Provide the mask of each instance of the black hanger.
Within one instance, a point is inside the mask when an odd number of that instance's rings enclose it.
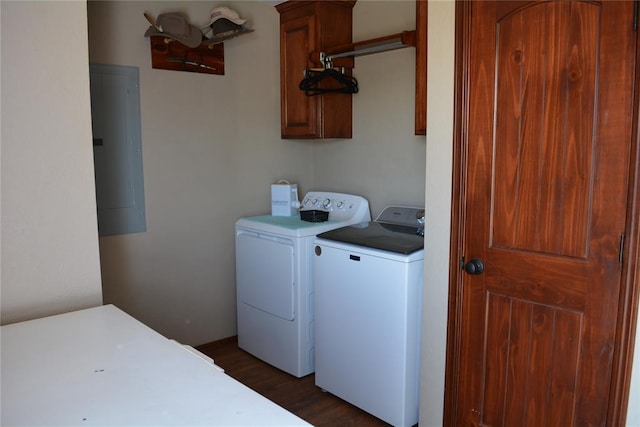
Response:
[[[307,96],[312,96],[327,93],[341,93],[350,94],[357,93],[359,89],[357,80],[353,77],[345,74],[333,68],[329,68],[321,70],[305,70],[305,74],[303,79],[299,84],[299,88],[304,91]],[[324,84],[320,85],[321,81]]]

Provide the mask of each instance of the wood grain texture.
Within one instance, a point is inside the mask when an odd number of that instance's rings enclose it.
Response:
[[[315,45],[315,18],[311,16],[304,16],[281,24],[280,31],[280,47],[282,52],[281,57],[281,135],[310,136],[318,135],[318,127],[317,112],[318,105],[316,98],[309,98],[297,87],[303,77],[303,71],[309,67],[308,61],[309,45]]]
[[[634,103],[635,34],[632,29],[633,4],[625,2],[485,2],[464,2],[460,52],[464,55],[458,73],[457,101],[460,150],[455,152],[460,178],[456,194],[460,199],[452,224],[458,224],[457,259],[482,258],[486,272],[477,276],[452,273],[452,309],[448,352],[447,389],[451,391],[444,406],[448,425],[597,425],[603,425],[608,419],[610,391],[620,386],[612,379],[618,323],[618,303],[627,304],[621,291],[623,264],[619,263],[621,234],[629,227],[627,220]]]
[[[225,71],[224,62],[224,43],[220,43],[213,45],[206,45],[202,44],[195,48],[191,48],[177,41],[161,36],[150,36],[150,41],[152,68],[159,69],[202,73],[220,75],[224,75]]]
[[[315,53],[337,46],[352,43],[352,10],[356,1],[298,1],[294,0],[281,3],[275,6],[280,15],[280,59],[281,81],[281,138],[305,139],[352,138],[352,94],[336,93],[328,93],[309,97],[298,87],[306,69],[323,66],[314,60]],[[349,68],[347,74],[352,75]]]
[[[566,426],[574,425],[577,394],[578,372],[576,367],[579,358],[582,317],[581,313],[528,302],[495,294],[488,294],[486,361],[484,381],[484,394],[492,397],[485,400],[483,423],[487,425],[504,426],[520,425],[537,426],[543,425]]]
[[[596,75],[598,70],[598,28],[599,8],[585,3],[561,3],[525,8],[501,19],[497,25],[496,101],[501,113],[495,118],[494,160],[497,166],[494,181],[492,245],[551,254],[585,258],[587,253],[588,220],[591,214],[589,205],[595,177],[591,165],[595,142]]]

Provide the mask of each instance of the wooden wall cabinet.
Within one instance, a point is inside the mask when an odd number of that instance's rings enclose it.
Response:
[[[336,93],[308,96],[298,87],[303,77],[304,70],[311,68],[321,68],[322,64],[313,58],[321,51],[325,51],[333,47],[352,43],[352,11],[356,0],[330,1],[308,1],[291,0],[275,6],[280,15],[281,118],[281,138],[289,139],[352,138],[352,96],[348,94]]]

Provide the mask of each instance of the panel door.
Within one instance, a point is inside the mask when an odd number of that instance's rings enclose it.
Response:
[[[633,30],[633,2],[471,2],[468,110],[463,231],[463,265],[476,258],[484,262],[484,273],[462,275],[460,361],[456,375],[456,424],[492,426],[571,426],[604,425],[606,420],[621,279],[620,246],[625,225],[631,132],[633,75],[635,59],[635,34]]]

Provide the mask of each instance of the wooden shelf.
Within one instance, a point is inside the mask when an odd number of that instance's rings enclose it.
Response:
[[[211,45],[202,44],[196,48],[190,48],[179,42],[166,37],[158,36],[151,36],[150,41],[152,64],[152,68],[170,70],[202,73],[220,75],[224,75],[224,44],[220,43]]]

